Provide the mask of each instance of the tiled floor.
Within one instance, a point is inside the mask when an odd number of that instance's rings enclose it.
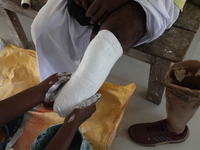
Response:
[[[124,116],[120,124],[115,138],[111,147],[111,150],[200,150],[200,109],[188,124],[190,129],[190,136],[184,143],[176,144],[168,144],[155,147],[146,147],[140,146],[132,142],[128,136],[127,131],[128,127],[133,124],[142,122],[151,121],[156,121],[162,119],[166,117],[165,104],[165,94],[163,97],[162,103],[158,106],[149,102],[144,99],[146,94],[148,77],[149,69],[149,65],[137,60],[130,58],[126,56],[122,56],[119,60],[115,65],[107,79],[111,83],[122,85],[126,85],[132,83],[132,82],[136,83],[137,87],[127,106]],[[186,56],[185,55],[185,59],[195,59],[200,60],[200,30],[193,43],[190,47]],[[0,37],[7,39],[11,43],[13,43],[12,39],[8,31],[6,26],[0,17]],[[24,22],[22,24],[29,39],[31,42],[30,27],[32,20],[28,18],[20,16],[20,20]]]

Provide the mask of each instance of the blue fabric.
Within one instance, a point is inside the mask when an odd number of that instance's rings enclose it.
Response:
[[[20,115],[19,117],[15,119],[3,126],[6,132],[6,140],[1,144],[0,145],[0,149],[6,146],[6,144],[10,141],[10,137],[11,139],[17,131],[20,126],[23,119],[23,115]]]
[[[37,137],[32,146],[32,149],[30,150],[44,150],[45,148],[57,132],[60,128],[63,125],[61,124],[57,125],[55,125],[50,127],[43,132]],[[92,147],[90,145],[83,136],[80,130],[78,130],[70,146],[69,150],[92,150]]]
[[[5,125],[3,126],[6,132],[6,140],[0,145],[0,149],[4,148],[9,141],[10,133],[9,135],[9,130],[7,125]]]
[[[5,40],[0,38],[0,53],[8,44],[9,43]]]

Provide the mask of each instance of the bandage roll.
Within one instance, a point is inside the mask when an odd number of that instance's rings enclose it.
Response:
[[[123,52],[121,45],[118,40],[113,33],[107,30],[101,30],[91,42],[87,48],[82,60],[78,68],[66,85],[65,85],[57,96],[55,100],[53,109],[57,113],[62,117],[65,117],[70,114],[73,109],[78,106],[82,104],[81,103],[85,101],[97,92],[103,83],[106,79],[111,69]]]
[[[31,0],[21,0],[21,7],[24,9],[29,9],[31,6]]]

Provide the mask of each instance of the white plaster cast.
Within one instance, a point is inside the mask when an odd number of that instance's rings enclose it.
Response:
[[[76,116],[74,113],[70,118],[69,117],[68,123],[72,122],[74,120]]]
[[[113,66],[120,56],[122,55],[123,51],[121,45],[118,40],[113,33],[107,30],[101,30],[91,42],[87,48],[82,60],[78,68],[74,74],[72,74],[71,78],[68,82],[61,90],[59,94],[57,96],[55,100],[53,109],[57,113],[62,117],[65,117],[71,113],[74,108],[82,102],[86,100],[96,93],[99,89],[105,80]]]

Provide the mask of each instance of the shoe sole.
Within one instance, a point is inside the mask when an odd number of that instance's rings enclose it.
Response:
[[[173,141],[169,141],[161,142],[154,144],[145,144],[139,143],[135,141],[133,141],[134,143],[144,146],[148,147],[152,147],[161,145],[166,144],[172,144],[184,142],[189,136],[189,130],[185,138],[180,140]]]

